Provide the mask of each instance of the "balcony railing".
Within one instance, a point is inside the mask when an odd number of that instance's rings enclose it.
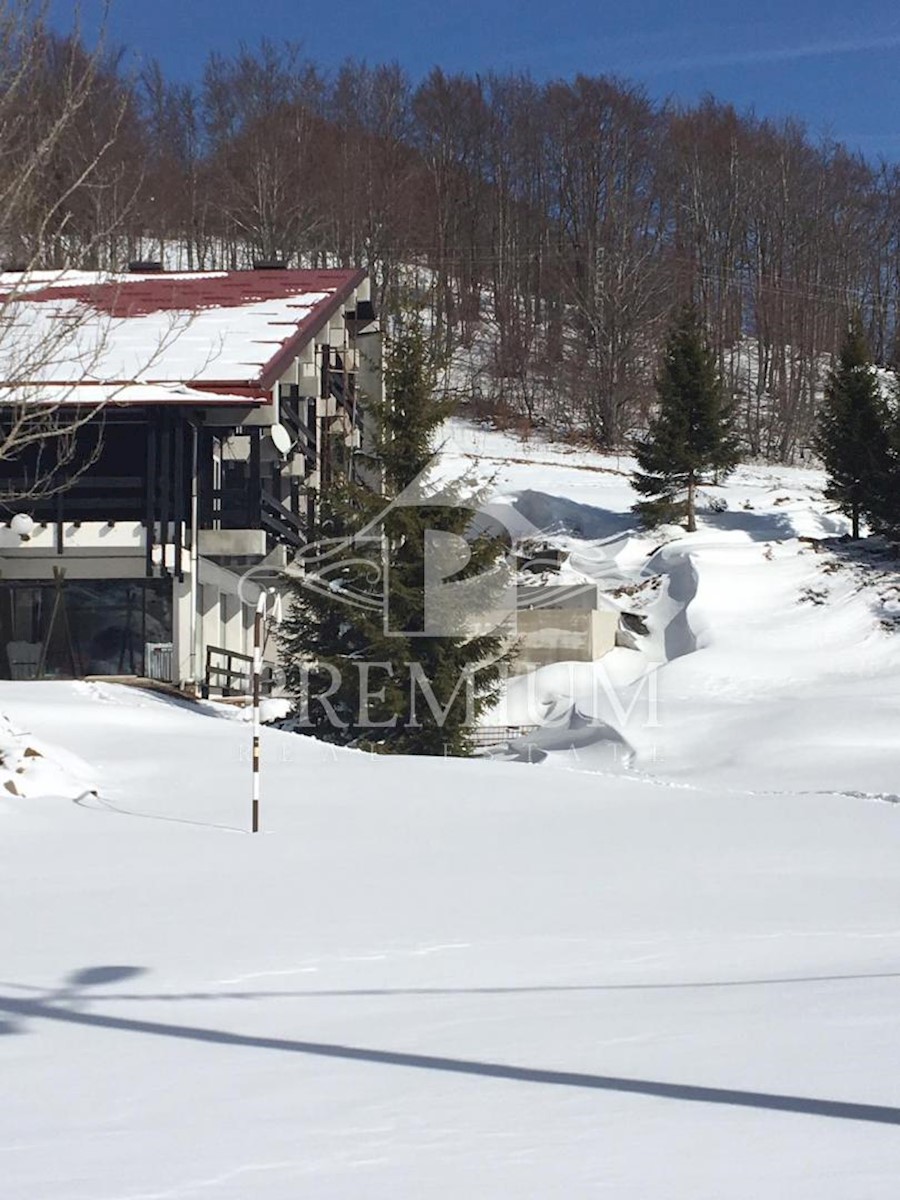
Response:
[[[260,508],[261,527],[279,541],[297,548],[303,547],[308,540],[303,523],[287,508],[273,496],[263,490]]]
[[[27,511],[36,522],[114,521],[143,520],[145,513],[145,497],[144,478],[137,476],[105,477],[88,473],[54,495],[27,498],[18,503],[17,510]]]
[[[201,528],[229,530],[248,529],[262,529],[274,539],[298,548],[306,543],[307,539],[304,525],[296,515],[275,496],[263,488],[254,496],[247,487],[231,489],[218,489],[212,492],[212,513],[201,524]]]

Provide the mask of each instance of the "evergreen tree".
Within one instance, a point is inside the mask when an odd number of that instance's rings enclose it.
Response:
[[[861,517],[877,515],[879,508],[889,504],[891,469],[891,456],[888,431],[889,415],[886,403],[882,397],[859,321],[853,319],[837,361],[828,374],[815,448],[823,460],[829,479],[825,493],[850,520],[854,540],[860,536]]]
[[[869,509],[869,517],[876,531],[895,539],[900,538],[900,389],[895,380],[895,391],[892,408],[887,406],[887,447],[882,465],[874,482]]]
[[[679,310],[668,334],[661,367],[655,383],[660,405],[645,438],[634,446],[639,468],[633,480],[634,487],[644,498],[633,509],[648,525],[685,518],[687,531],[696,531],[696,489],[709,473],[719,478],[734,468],[739,458],[731,410],[725,405],[713,354],[706,343],[702,325],[695,307],[687,304]]]
[[[469,753],[472,722],[496,697],[508,649],[500,633],[461,632],[452,621],[448,631],[430,632],[425,623],[425,542],[437,533],[466,538],[471,557],[454,580],[503,577],[499,561],[505,547],[496,538],[470,535],[471,498],[466,503],[457,489],[422,484],[433,455],[433,438],[451,406],[435,398],[436,367],[420,322],[411,318],[400,325],[388,347],[384,402],[369,404],[368,412],[377,426],[374,464],[381,479],[380,491],[346,483],[333,489],[321,506],[320,543],[307,562],[307,577],[295,586],[282,640],[287,686],[295,701],[295,712],[314,735],[329,741],[385,751],[438,755]]]
[[[305,549],[303,583],[293,582],[291,601],[280,633],[281,653],[287,691],[294,699],[296,716],[317,738],[338,744],[352,744],[358,740],[361,723],[367,725],[367,743],[377,745],[385,736],[393,715],[402,706],[397,680],[370,667],[361,677],[357,663],[390,661],[390,656],[403,651],[395,644],[385,649],[382,605],[375,586],[381,577],[380,541],[364,536],[368,501],[359,487],[335,480],[318,509],[317,540]]]

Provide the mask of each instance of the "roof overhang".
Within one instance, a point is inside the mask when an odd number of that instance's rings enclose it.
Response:
[[[60,405],[98,408],[110,405],[135,406],[178,405],[220,407],[224,406],[257,407],[271,403],[271,393],[247,389],[224,392],[180,384],[148,383],[118,383],[108,384],[84,382],[71,383],[0,385],[0,405],[9,407],[24,404],[52,407]]]
[[[298,353],[315,334],[318,329],[329,321],[341,309],[347,300],[366,278],[365,270],[360,269],[326,301],[317,306],[311,314],[298,325],[297,332],[286,341],[264,368],[259,381],[260,386],[269,388],[273,387],[291,364]]]

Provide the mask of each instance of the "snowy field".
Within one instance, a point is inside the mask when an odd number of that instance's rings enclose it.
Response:
[[[375,758],[268,729],[263,736],[263,834],[249,837],[249,728],[238,714],[99,683],[0,684],[0,899],[0,1197],[4,1200],[256,1200],[453,1197],[648,1200],[888,1200],[900,1180],[900,688],[900,591],[895,566],[804,541],[843,533],[812,471],[744,467],[719,489],[697,535],[634,533],[626,462],[458,426],[445,453],[484,472],[511,518],[544,529],[572,554],[564,577],[599,579],[615,602],[647,620],[639,650],[616,649],[600,666],[554,666],[513,685],[496,720],[526,721],[535,704],[546,721],[538,763]],[[611,697],[637,697],[625,719]]]

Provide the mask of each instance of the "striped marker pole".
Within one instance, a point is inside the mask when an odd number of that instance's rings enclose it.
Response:
[[[262,656],[262,638],[264,618],[268,599],[268,592],[262,591],[257,603],[254,624],[254,645],[252,675],[252,703],[253,707],[252,724],[252,813],[251,829],[254,834],[259,831],[259,784],[260,762],[260,736],[261,732],[260,703]]]

